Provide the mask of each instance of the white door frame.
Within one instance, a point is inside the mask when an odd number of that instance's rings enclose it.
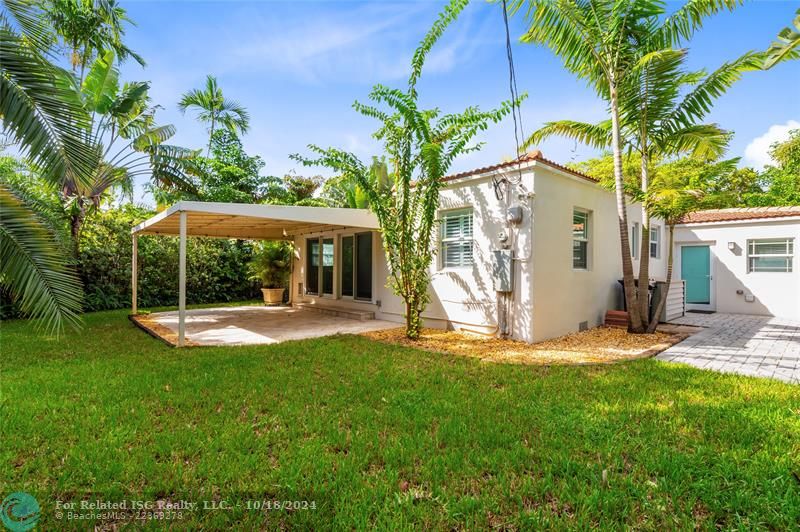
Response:
[[[709,303],[705,304],[689,303],[684,301],[686,310],[697,310],[716,311],[716,258],[714,252],[714,247],[715,241],[699,241],[695,242],[689,242],[677,243],[678,248],[677,259],[677,266],[678,278],[682,280],[682,247],[703,247],[707,246],[709,249],[709,270],[710,274],[709,285]]]

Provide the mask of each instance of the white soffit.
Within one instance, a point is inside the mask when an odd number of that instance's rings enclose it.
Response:
[[[132,229],[133,234],[178,236],[179,232],[179,220],[181,212],[187,212],[187,235],[226,238],[253,239],[284,239],[303,234],[343,228],[355,228],[373,230],[379,229],[378,221],[373,213],[365,209],[357,209],[251,204],[181,201],[162,212],[139,224]]]

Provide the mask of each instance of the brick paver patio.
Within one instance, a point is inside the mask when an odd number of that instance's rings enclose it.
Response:
[[[704,327],[704,329],[656,356],[658,360],[690,364],[698,368],[756,376],[773,378],[792,383],[800,383],[800,321],[762,316],[727,314],[705,314],[687,313],[684,317],[677,319],[674,323]]]

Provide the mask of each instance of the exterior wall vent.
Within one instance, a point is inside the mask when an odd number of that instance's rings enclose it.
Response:
[[[578,324],[578,330],[580,331],[584,331],[588,330],[588,321],[583,321]]]

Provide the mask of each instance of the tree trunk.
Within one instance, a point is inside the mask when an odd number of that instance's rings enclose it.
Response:
[[[212,115],[209,133],[209,140],[207,150],[207,158],[210,157],[210,152],[212,144],[213,136],[215,125],[215,120],[213,116],[214,115]]]
[[[72,240],[74,254],[76,259],[79,258],[80,246],[79,240],[81,228],[86,216],[85,208],[81,207],[79,212],[70,216],[70,232]]]
[[[655,309],[653,319],[649,324],[646,332],[651,333],[655,332],[659,322],[659,318],[662,313],[666,303],[669,292],[672,277],[673,267],[673,254],[674,232],[674,225],[669,225],[669,241],[668,259],[666,279],[666,287]]]
[[[82,226],[86,216],[85,208],[81,207],[80,211],[76,214],[70,216],[69,222],[70,224],[70,233],[72,240],[74,258],[75,260],[74,265],[75,271],[79,278],[84,281],[80,258],[80,234]]]
[[[421,328],[421,318],[419,309],[413,296],[406,299],[406,337],[413,340],[419,339]]]
[[[612,134],[612,147],[614,166],[615,190],[620,238],[624,289],[629,322],[628,331],[636,333],[644,333],[643,329],[634,280],[630,243],[628,235],[628,225],[625,196],[620,134],[618,99],[616,87],[612,80],[610,87]]]
[[[646,201],[642,202],[642,223],[640,253],[640,261],[638,282],[639,290],[639,311],[643,328],[647,329],[649,326],[649,270],[650,248],[649,244],[650,240],[650,223],[649,214],[647,210]],[[645,151],[641,159],[641,189],[645,194],[645,199],[649,181],[649,157]]]

